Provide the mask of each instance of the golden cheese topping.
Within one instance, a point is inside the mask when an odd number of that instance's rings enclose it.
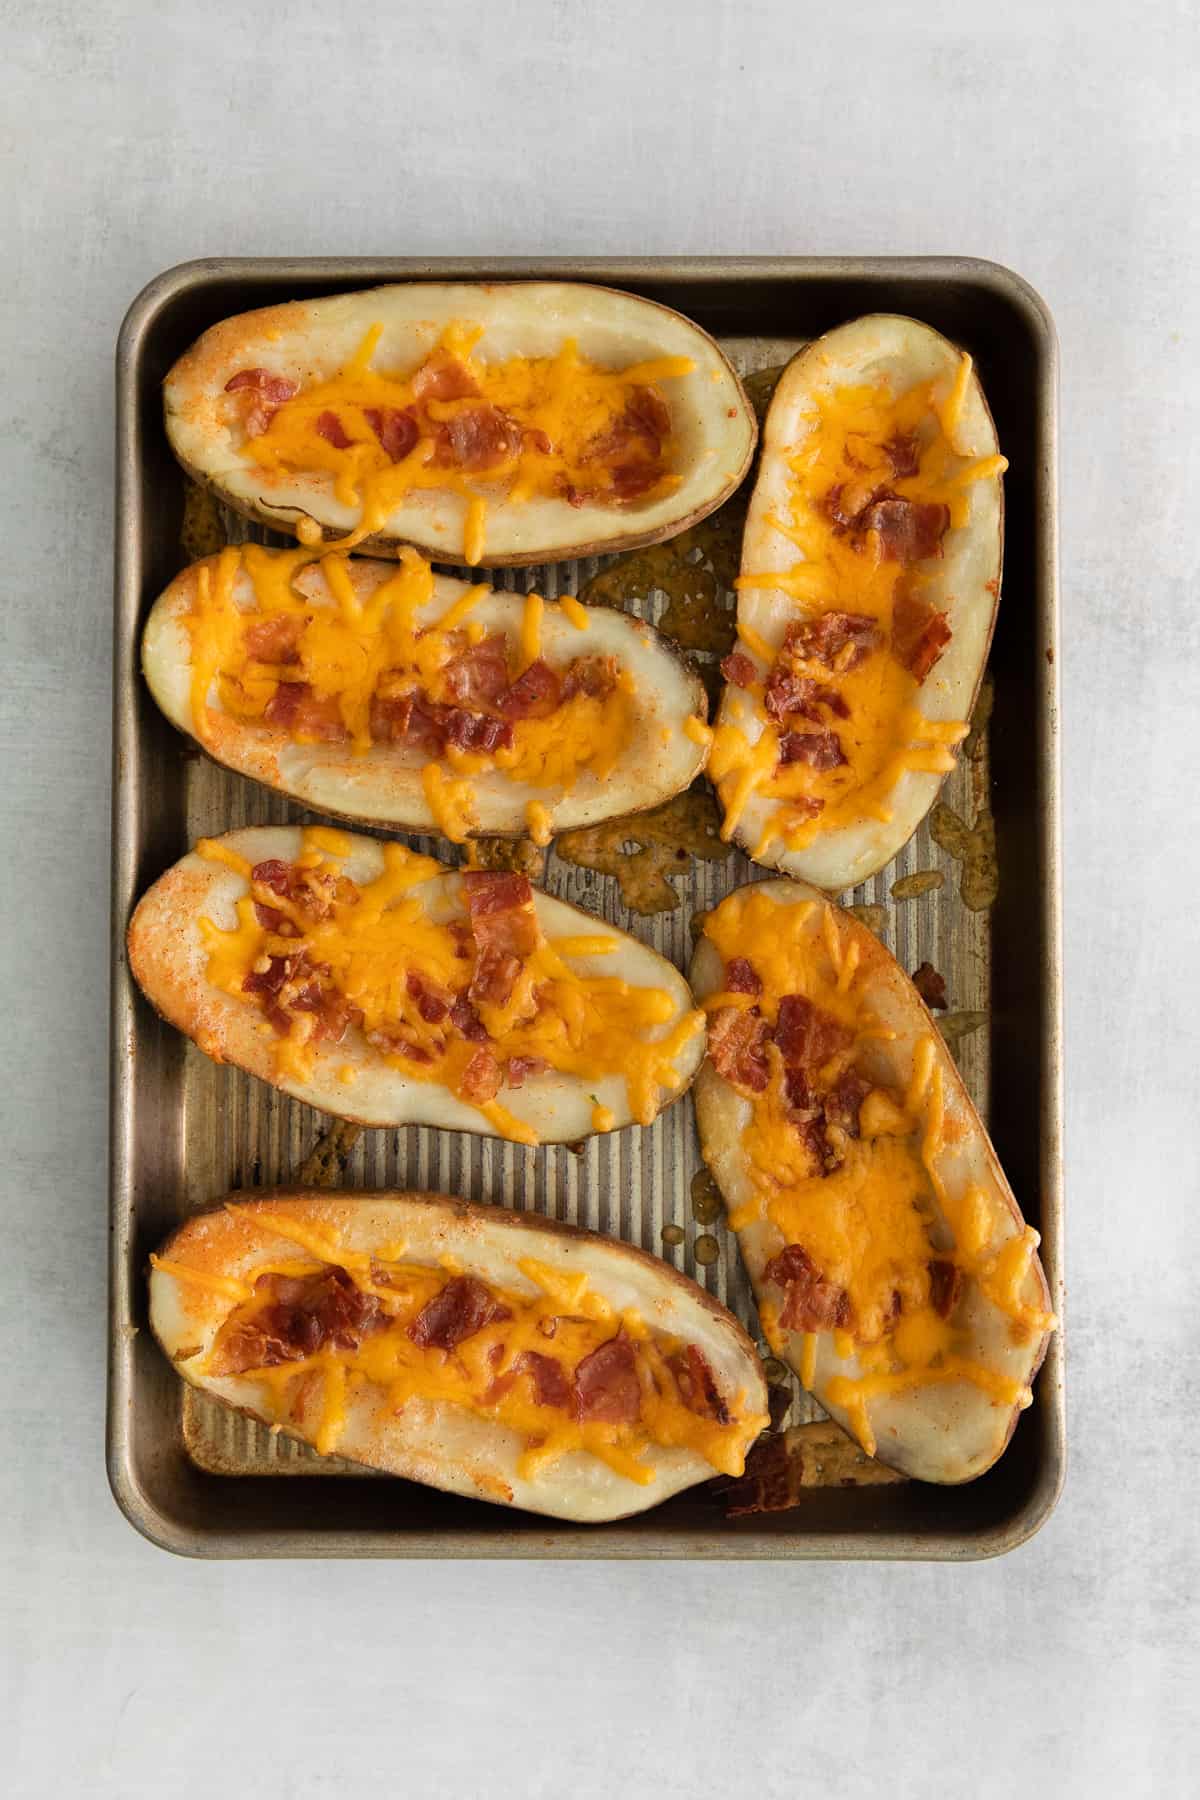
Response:
[[[795,619],[778,646],[766,643],[744,622],[709,766],[724,805],[724,836],[731,836],[753,794],[775,802],[756,851],[780,839],[790,851],[804,848],[820,834],[869,819],[890,820],[893,789],[907,771],[947,772],[968,726],[962,721],[932,721],[920,710],[919,692],[951,637],[949,623],[925,594],[946,532],[967,524],[973,483],[1000,474],[1007,465],[999,455],[975,460],[956,453],[952,440],[971,369],[966,355],[951,391],[933,380],[897,394],[888,383],[845,385],[815,397],[811,429],[789,457],[788,514],[767,521],[795,545],[797,557],[790,570],[742,574],[738,588],[786,594],[795,602]]]
[[[385,1247],[377,1256],[344,1253],[334,1233],[298,1238],[291,1219],[230,1207],[267,1234],[294,1238],[308,1254],[276,1262],[256,1259],[246,1281],[214,1277],[175,1261],[151,1258],[155,1269],[226,1296],[235,1302],[195,1371],[206,1377],[244,1381],[257,1387],[256,1408],[303,1431],[325,1455],[338,1450],[349,1407],[365,1401],[383,1422],[413,1401],[442,1403],[496,1423],[515,1433],[521,1444],[518,1473],[531,1482],[567,1454],[586,1451],[632,1482],[647,1486],[656,1477],[646,1454],[653,1448],[691,1449],[722,1474],[741,1474],[747,1449],[768,1420],[748,1409],[745,1393],[723,1393],[698,1347],[649,1326],[635,1308],[617,1312],[592,1286],[587,1275],[523,1257],[511,1282],[503,1286],[463,1272],[452,1257],[437,1266],[406,1259],[403,1245]]]
[[[1014,1343],[1051,1329],[1055,1320],[1026,1298],[1029,1267],[1039,1240],[1035,1231],[1005,1232],[1008,1215],[981,1187],[942,1174],[946,1143],[943,1074],[932,1036],[920,1040],[907,1093],[879,1085],[869,1076],[871,1046],[894,1036],[874,1013],[863,990],[859,943],[827,903],[780,901],[752,886],[730,896],[705,920],[705,935],[723,958],[730,989],[707,999],[713,1065],[750,1102],[741,1142],[750,1193],[729,1215],[735,1230],[766,1222],[777,1245],[763,1277],[786,1294],[782,1306],[767,1298],[761,1309],[765,1335],[782,1355],[788,1330],[803,1333],[802,1368],[812,1382],[817,1331],[832,1331],[838,1356],[857,1359],[857,1373],[835,1376],[827,1388],[830,1401],[846,1409],[868,1454],[874,1450],[865,1404],[872,1395],[964,1379],[1006,1404],[1028,1404],[1020,1383],[970,1357],[959,1305],[971,1284],[1006,1315]]]
[[[695,364],[687,357],[663,357],[613,370],[582,357],[574,340],[566,339],[553,357],[486,360],[476,352],[484,328],[462,320],[448,326],[435,350],[415,368],[384,370],[372,366],[383,327],[375,324],[348,362],[330,378],[308,384],[273,409],[262,429],[247,437],[240,452],[250,462],[273,475],[327,471],[341,504],[360,509],[360,535],[383,531],[392,512],[416,491],[460,494],[467,502],[463,554],[471,564],[485,552],[487,505],[498,497],[508,504],[548,498],[613,505],[661,498],[679,484],[672,470],[672,421],[658,386],[690,373]],[[234,391],[228,404],[235,419],[248,403]],[[254,423],[262,423],[256,399]]]
[[[541,659],[545,601],[529,594],[518,634],[488,633],[473,615],[488,587],[467,587],[439,616],[429,617],[435,591],[431,566],[411,548],[401,552],[396,568],[369,593],[356,588],[346,552],[319,556],[322,583],[312,579],[319,553],[307,548],[279,552],[250,544],[228,548],[198,568],[194,602],[184,621],[190,639],[192,724],[199,741],[218,749],[221,716],[289,743],[341,742],[357,757],[383,744],[420,765],[424,794],[440,831],[461,843],[476,823],[471,778],[492,769],[504,771],[513,781],[555,793],[570,791],[585,772],[604,781],[630,741],[634,723],[634,678],[610,657],[582,656],[556,668]],[[568,617],[585,634],[589,617],[576,605]],[[541,809],[531,815],[531,828],[548,835]],[[242,575],[250,578],[250,605],[238,588]]]
[[[679,1087],[675,1060],[704,1025],[700,1011],[683,1012],[666,989],[632,984],[616,974],[581,972],[579,962],[615,954],[619,941],[604,933],[548,939],[542,934],[525,877],[472,873],[432,899],[418,890],[442,868],[396,843],[382,844],[384,870],[362,888],[341,873],[351,843],[341,832],[309,827],[297,862],[250,865],[219,842],[200,841],[199,855],[237,867],[249,889],[236,903],[238,925],[229,931],[200,919],[213,986],[264,1012],[265,1025],[275,1029],[274,1061],[278,1075],[302,1082],[310,1076],[318,1055],[357,1035],[410,1080],[439,1083],[483,1114],[493,1131],[517,1141],[535,1144],[538,1134],[504,1106],[501,1091],[550,1072],[594,1081],[621,1076],[633,1118],[646,1125],[657,1115],[661,1093]],[[463,907],[474,883],[505,905],[473,920]]]

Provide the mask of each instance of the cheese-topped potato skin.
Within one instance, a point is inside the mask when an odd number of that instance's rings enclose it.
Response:
[[[553,834],[658,805],[688,786],[704,765],[707,700],[700,677],[653,627],[615,609],[549,601],[477,587],[430,571],[412,551],[403,564],[346,556],[307,561],[304,553],[249,547],[204,559],[178,575],[153,606],[143,635],[143,669],[153,695],[168,718],[222,763],[327,814],[419,832],[440,831],[460,842],[470,835],[520,835],[537,819],[539,842]],[[349,688],[360,658],[386,684],[390,658],[428,653],[442,619],[458,619],[444,634],[450,679],[461,670],[462,721],[499,727],[508,743],[498,755],[446,750],[410,731],[411,741],[388,741],[388,718],[356,744],[338,715],[339,667]],[[600,669],[607,685],[603,700],[579,693],[545,717],[520,712],[521,645],[532,607],[536,607],[536,672]],[[463,643],[466,624],[490,646],[508,642],[511,684],[500,700],[503,718],[470,690],[480,647]],[[227,698],[247,691],[232,681],[247,653],[236,622],[245,614],[244,631],[266,633],[257,685],[273,695],[240,712]],[[204,701],[197,694],[197,634],[228,645],[225,661],[203,668]],[[319,693],[313,681],[328,689],[315,732],[302,710],[291,720],[282,700]],[[281,667],[268,646],[273,624],[301,633]],[[405,607],[404,627],[389,638],[387,618],[373,619],[379,606]],[[522,734],[529,731],[546,747],[542,757],[524,755]],[[410,669],[403,676],[422,695],[431,691]],[[445,695],[429,712],[456,716]],[[357,610],[347,622],[342,602]],[[582,760],[573,758],[574,732]]]
[[[767,1421],[766,1387],[755,1349],[735,1317],[688,1278],[641,1250],[567,1225],[437,1195],[387,1192],[308,1194],[282,1190],[253,1198],[234,1195],[220,1208],[191,1219],[161,1246],[150,1271],[150,1325],[181,1377],[212,1396],[326,1452],[448,1491],[584,1524],[628,1517],[718,1473],[739,1473],[747,1450]],[[252,1317],[264,1294],[256,1281],[283,1283],[284,1308],[253,1336],[229,1316]],[[648,1336],[667,1354],[655,1366],[656,1391],[630,1389]],[[573,1356],[603,1346],[600,1356],[573,1375]],[[540,1346],[532,1358],[509,1341],[514,1332]],[[255,1356],[278,1359],[255,1370]]]
[[[694,991],[709,1012],[709,1056],[696,1079],[695,1097],[702,1152],[723,1194],[755,1290],[767,1339],[831,1415],[881,1461],[919,1480],[953,1485],[975,1478],[996,1462],[1010,1438],[1056,1323],[1036,1246],[948,1048],[912,984],[875,935],[807,883],[776,880],[737,891],[709,916],[690,970]]]
[[[330,539],[356,533],[359,546],[385,555],[408,543],[438,559],[483,567],[530,564],[625,549],[662,540],[703,518],[734,491],[749,466],[758,431],[736,373],[711,337],[676,311],[627,293],[581,283],[409,284],[269,307],[225,320],[208,330],[170,370],[164,386],[167,433],[184,468],[242,514],[285,530],[306,519]],[[463,492],[457,483],[416,487],[364,522],[362,503],[337,490],[332,468],[265,469],[245,455],[248,388],[227,391],[229,382],[249,373],[266,382],[265,398],[327,382],[350,364],[376,326],[383,328],[371,349],[370,367],[390,373],[414,370],[438,348],[448,330],[459,333],[476,363],[496,366],[512,359],[554,359],[573,343],[579,356],[600,369],[635,369],[673,358],[692,367],[654,382],[670,411],[671,485],[618,503],[601,503],[585,493],[538,493],[511,500],[506,470],[482,469]],[[473,542],[472,498],[487,507],[481,542]],[[410,452],[407,435],[389,451],[398,463]],[[452,383],[444,408],[461,404]],[[335,445],[347,434],[329,432]]]
[[[373,1127],[419,1124],[512,1137],[523,1142],[576,1142],[592,1133],[650,1120],[688,1088],[703,1054],[703,1024],[682,974],[655,952],[592,915],[534,889],[520,876],[451,871],[396,844],[325,828],[251,827],[203,843],[159,878],[137,905],[127,934],[131,972],[154,1008],[218,1062],[229,1062],[325,1112]],[[470,1097],[472,1063],[484,1050],[506,1060],[505,1042],[490,1043],[485,1023],[496,1018],[474,984],[496,947],[471,949],[470,882],[499,895],[516,887],[553,968],[564,962],[579,980],[600,985],[599,1007],[614,1009],[596,1062],[588,1061],[588,1013],[577,988],[572,997],[576,1049],[564,1034],[559,1061],[522,1056],[519,1082],[511,1066],[500,1089]],[[304,858],[325,862],[319,879],[357,884],[363,937],[343,952],[378,998],[382,1017],[356,1024],[350,1006],[340,1008],[331,1036],[302,1046],[299,1063],[269,1020],[279,992],[273,973],[295,942],[258,927],[258,894],[269,918],[278,891],[251,881],[252,870],[294,870]],[[417,932],[453,937],[450,973],[427,978],[415,958],[416,986],[403,980],[410,927],[395,941],[380,937],[395,909],[418,913]],[[453,1041],[457,1088],[431,1076],[430,1031]],[[214,953],[234,958],[221,987],[211,979]],[[511,961],[529,966],[533,951],[518,946]],[[247,932],[250,961],[243,971],[238,948]],[[399,1046],[424,1035],[410,1059]],[[348,999],[371,1007],[360,986]],[[379,1025],[375,1043],[366,1034],[369,1023]]]
[[[738,603],[739,643],[729,660],[709,771],[721,795],[729,835],[758,861],[836,894],[867,879],[895,856],[928,813],[968,726],[985,665],[998,609],[1003,549],[1003,470],[994,423],[971,359],[937,331],[909,317],[879,314],[858,318],[814,340],[790,362],[771,399],[743,542]],[[792,811],[769,786],[783,775],[803,789]],[[913,412],[903,431],[889,438],[886,410],[897,405]],[[821,636],[822,622],[849,621]]]

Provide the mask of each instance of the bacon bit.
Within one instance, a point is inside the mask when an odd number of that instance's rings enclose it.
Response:
[[[945,977],[925,960],[912,975],[913,984],[925,1005],[934,1010],[945,1010],[948,1005]]]
[[[574,659],[569,665],[563,678],[561,699],[563,703],[578,694],[602,700],[615,688],[618,677],[618,662],[615,656],[593,655]]]
[[[884,446],[884,451],[890,462],[893,476],[896,480],[915,477],[919,473],[920,459],[920,447],[915,433],[897,435]]]
[[[267,859],[253,866],[251,873],[252,884],[266,887],[282,897],[293,897],[293,886],[294,866],[279,859]]]
[[[408,1337],[421,1348],[434,1347],[449,1351],[487,1326],[511,1318],[511,1311],[495,1298],[481,1281],[471,1276],[458,1276],[451,1279],[441,1291],[428,1301],[408,1328]]]
[[[750,658],[743,652],[735,650],[725,657],[720,665],[721,672],[731,685],[747,690],[758,678],[756,666]]]
[[[767,712],[781,724],[788,715],[797,715],[817,724],[823,723],[819,707],[824,707],[841,719],[849,719],[850,709],[843,697],[833,688],[812,678],[797,676],[781,663],[774,667],[766,685],[764,703]]]
[[[331,410],[326,410],[319,415],[314,428],[317,434],[339,451],[350,447],[354,441],[346,434],[339,416]]]
[[[781,764],[804,763],[819,772],[824,772],[845,764],[847,760],[842,750],[840,740],[835,732],[829,730],[815,733],[788,732],[780,738],[779,759]]]
[[[432,986],[415,970],[408,973],[406,979],[407,994],[416,1001],[418,1013],[426,1023],[435,1024],[441,1023],[450,1013],[450,1004],[441,991]]]
[[[850,1136],[857,1138],[860,1134],[859,1112],[863,1101],[874,1085],[853,1069],[847,1069],[821,1101],[827,1123],[837,1125]]]
[[[931,604],[915,595],[905,586],[897,595],[893,617],[891,648],[895,659],[911,673],[919,684],[923,682],[941,657],[953,634],[945,615]]]
[[[394,463],[400,462],[411,453],[420,436],[420,427],[417,419],[411,410],[387,407],[364,409],[366,419],[388,457]]]
[[[514,1375],[529,1374],[532,1380],[535,1403],[540,1406],[549,1406],[566,1409],[571,1401],[571,1386],[562,1365],[555,1359],[535,1351],[522,1351],[512,1365]]]
[[[243,635],[243,648],[247,657],[270,664],[293,664],[299,661],[298,642],[307,622],[293,615],[281,614],[256,619],[245,627]]]
[[[300,990],[289,1003],[295,1010],[314,1014],[316,1018],[313,1034],[314,1038],[335,1044],[341,1042],[351,1025],[361,1025],[363,1016],[361,1010],[352,1006],[339,990],[313,982]]]
[[[237,372],[226,384],[225,391],[231,393],[245,391],[255,396],[243,417],[243,427],[248,437],[260,436],[267,428],[278,407],[299,393],[299,384],[291,379],[276,375],[264,368],[254,368]]]
[[[486,1104],[494,1099],[499,1090],[502,1078],[500,1065],[490,1048],[480,1047],[471,1057],[461,1075],[458,1090],[461,1097],[477,1107]]]
[[[785,1299],[779,1317],[780,1324],[787,1330],[815,1332],[844,1327],[849,1319],[849,1297],[844,1289],[822,1277],[806,1251],[798,1244],[786,1246],[764,1269],[764,1279],[784,1289]]]
[[[550,1066],[543,1058],[515,1056],[509,1058],[505,1070],[505,1085],[512,1089],[519,1089],[526,1079],[545,1073]]]
[[[871,530],[879,533],[882,560],[908,565],[942,555],[942,541],[950,522],[949,508],[941,503],[924,503],[888,495],[877,499],[862,510],[854,522],[853,533],[856,545]]]
[[[452,709],[445,723],[445,742],[463,750],[490,754],[501,748],[509,748],[514,740],[512,726],[505,721],[459,709]]]
[[[444,665],[442,675],[449,697],[459,705],[478,709],[482,705],[494,705],[507,690],[509,683],[507,644],[503,634],[491,633]]]
[[[530,955],[540,941],[540,930],[533,904],[533,893],[529,880],[524,876],[507,872],[467,871],[462,878],[469,917],[477,946],[498,949],[518,958]]]
[[[803,1070],[810,1070],[823,1064],[837,1051],[847,1048],[853,1040],[853,1032],[830,1014],[817,1006],[805,996],[791,995],[780,999],[774,1033],[774,1040],[785,1063]]]
[[[582,1422],[632,1424],[640,1414],[641,1393],[633,1347],[627,1339],[619,1336],[604,1343],[579,1362],[574,1374],[574,1396],[576,1416]]]
[[[213,1374],[230,1375],[316,1355],[327,1343],[348,1350],[356,1349],[364,1337],[388,1323],[376,1296],[364,1293],[342,1268],[332,1268],[300,1280],[261,1275],[255,1289],[267,1286],[274,1297],[250,1319],[233,1319],[218,1335],[209,1365]]]
[[[285,956],[270,956],[266,970],[252,970],[243,978],[242,991],[274,999],[288,979],[293,958]],[[262,911],[270,910],[263,907]]]
[[[521,958],[497,946],[484,944],[479,951],[476,965],[468,990],[470,1001],[498,1007],[506,1005],[511,997],[522,969]]]
[[[718,1010],[709,1020],[707,1049],[709,1058],[717,1074],[734,1085],[755,1092],[764,1092],[768,1083],[769,1074],[765,1048],[768,1034],[766,1023],[756,1009],[747,1010],[730,1006]]]
[[[726,991],[742,993],[757,996],[762,993],[762,983],[751,961],[744,957],[736,957],[731,959],[726,968],[725,983]]]
[[[263,718],[270,725],[279,727],[293,736],[309,736],[332,742],[344,741],[347,736],[336,697],[316,697],[310,684],[303,682],[281,682],[264,709]]]
[[[440,756],[450,743],[461,749],[488,753],[512,743],[512,728],[504,721],[482,714],[432,701],[419,691],[390,696],[373,695],[370,709],[370,731],[374,741],[403,744],[408,747]]]
[[[429,400],[448,401],[477,396],[480,392],[479,386],[465,365],[450,353],[440,348],[435,350],[414,376],[412,385],[415,398],[422,401]]]
[[[386,1055],[396,1055],[420,1065],[432,1065],[435,1059],[433,1051],[421,1045],[404,1033],[379,1029],[366,1032],[367,1042]]]
[[[557,710],[561,696],[561,685],[559,675],[539,658],[533,662],[499,699],[498,708],[508,719],[547,718]]]
[[[930,1303],[937,1314],[944,1319],[948,1319],[954,1311],[961,1297],[963,1282],[962,1271],[950,1261],[942,1259],[931,1260],[928,1266],[930,1282]]]
[[[798,659],[819,661],[827,667],[845,673],[857,667],[881,640],[877,622],[871,616],[837,611],[820,614],[814,619],[794,623],[786,630],[780,653],[787,653]]]
[[[469,1041],[486,1042],[489,1035],[481,1020],[475,1007],[464,994],[459,994],[451,1007],[449,1016],[452,1025]]]
[[[480,402],[457,413],[448,420],[437,422],[434,428],[436,443],[435,461],[442,467],[455,466],[469,472],[482,472],[498,468],[513,460],[522,448],[522,431],[505,413],[485,402]]]
[[[667,1359],[683,1404],[694,1413],[723,1425],[730,1422],[730,1414],[718,1387],[711,1368],[703,1354],[692,1344]]]

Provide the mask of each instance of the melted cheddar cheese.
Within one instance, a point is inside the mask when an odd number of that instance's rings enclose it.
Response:
[[[794,545],[798,556],[790,569],[740,575],[738,589],[787,595],[801,623],[843,612],[871,622],[875,636],[866,655],[845,646],[830,659],[771,645],[739,620],[740,641],[762,666],[749,689],[728,688],[708,767],[722,797],[725,838],[733,836],[752,795],[772,803],[753,854],[761,854],[776,841],[795,852],[827,832],[868,820],[890,821],[894,789],[908,770],[942,774],[954,767],[953,749],[967,733],[966,722],[927,719],[918,704],[921,683],[892,649],[896,605],[902,594],[919,604],[932,564],[887,559],[877,530],[847,531],[830,510],[831,494],[852,515],[880,495],[946,509],[950,531],[963,527],[970,516],[972,483],[998,475],[1007,465],[1002,457],[975,459],[957,453],[952,442],[970,370],[966,355],[951,391],[929,381],[898,395],[887,384],[842,386],[815,397],[811,428],[789,457],[788,512],[767,522]],[[818,706],[812,723],[835,733],[843,760],[831,768],[780,759],[782,727],[763,705],[766,681],[781,659],[795,676],[817,682],[835,704]],[[895,445],[910,445],[915,472],[896,474]]]
[[[450,492],[467,500],[463,556],[472,565],[485,553],[487,505],[498,496],[509,504],[582,493],[602,503],[621,504],[622,494],[611,482],[612,435],[639,391],[652,390],[658,401],[657,385],[690,374],[695,364],[687,357],[663,357],[617,369],[603,368],[580,354],[575,340],[565,339],[556,356],[486,361],[474,352],[484,331],[478,326],[462,321],[448,326],[436,350],[414,369],[383,371],[372,366],[382,328],[373,326],[353,356],[331,378],[308,384],[274,411],[265,430],[243,442],[241,455],[268,474],[327,472],[339,503],[360,510],[359,537],[384,530],[393,511],[416,491]],[[457,467],[438,456],[436,435],[483,404],[502,416],[509,435],[505,451],[493,467]],[[381,415],[406,413],[420,418],[421,432],[395,461],[376,428]],[[658,499],[679,485],[669,468],[670,436],[663,447],[668,458],[653,484],[637,493],[638,500]],[[422,372],[450,369],[465,379],[447,381],[445,399],[426,387]]]
[[[226,549],[197,569],[195,598],[183,621],[190,640],[192,728],[201,743],[213,744],[213,713],[302,744],[334,734],[358,758],[379,744],[373,733],[373,707],[415,692],[439,707],[457,704],[446,671],[485,634],[472,613],[490,589],[482,585],[466,588],[439,617],[428,617],[435,590],[431,566],[413,549],[402,550],[395,570],[368,594],[356,590],[345,551],[319,555],[321,583],[312,580],[318,553],[308,548],[280,551],[251,544]],[[546,717],[508,720],[512,741],[489,751],[464,750],[449,742],[440,758],[421,767],[422,790],[440,832],[461,843],[476,826],[475,804],[469,778],[492,769],[502,770],[515,782],[556,793],[570,791],[585,772],[603,782],[629,744],[634,725],[635,682],[625,669],[606,693],[573,692]],[[529,594],[519,635],[509,646],[509,676],[516,678],[541,657],[544,608],[541,595]],[[302,684],[304,709],[293,724],[276,722],[270,708],[293,684]],[[388,753],[419,761],[426,752],[400,744]],[[567,616],[582,633],[589,627],[586,611],[577,607]],[[238,601],[239,578],[246,575],[252,587],[251,605]]]
[[[462,906],[442,896],[430,912],[418,888],[442,871],[439,865],[394,843],[383,844],[384,872],[361,889],[341,876],[341,863],[350,846],[343,834],[323,828],[308,828],[296,869],[314,877],[334,895],[328,916],[317,920],[303,906],[252,880],[253,869],[218,842],[200,841],[199,855],[238,867],[248,890],[236,903],[237,925],[229,930],[200,919],[211,985],[249,1005],[259,1005],[261,996],[246,989],[247,978],[268,971],[274,959],[301,958],[306,972],[320,970],[350,1030],[363,1032],[389,1064],[413,1080],[439,1083],[472,1104],[468,1071],[481,1043],[423,1015],[421,988],[450,997],[465,992],[473,971],[470,951],[465,959]],[[525,957],[509,998],[500,1006],[480,1000],[477,1011],[497,1061],[527,1060],[587,1081],[622,1076],[634,1120],[647,1125],[657,1115],[661,1093],[679,1087],[675,1059],[703,1027],[702,1012],[680,1012],[672,995],[662,988],[636,986],[615,975],[582,973],[575,964],[618,948],[612,938],[600,935],[547,940],[539,931],[536,947]],[[306,1081],[321,1050],[316,1012],[295,1011],[273,1051],[278,1075]],[[479,1106],[494,1131],[517,1141],[535,1144],[538,1135],[494,1098]],[[283,916],[290,934],[260,920],[259,905]]]
[[[932,1263],[949,1265],[1007,1317],[1013,1343],[1052,1329],[1055,1319],[1029,1298],[1028,1273],[1039,1240],[1035,1231],[1007,1232],[1008,1211],[975,1183],[946,1179],[941,1166],[946,1147],[943,1072],[932,1037],[918,1040],[908,1091],[876,1086],[857,1107],[858,1136],[828,1125],[834,1166],[823,1164],[797,1123],[778,1046],[768,1045],[769,1080],[761,1093],[740,1088],[751,1108],[740,1139],[749,1192],[729,1216],[735,1230],[766,1224],[778,1248],[800,1245],[822,1279],[846,1296],[847,1322],[833,1333],[837,1355],[857,1359],[857,1374],[835,1375],[826,1388],[830,1401],[847,1412],[867,1453],[875,1450],[865,1403],[873,1396],[952,1381],[966,1380],[1008,1406],[1028,1404],[1028,1393],[1017,1381],[967,1354],[967,1330],[934,1305]],[[762,995],[718,992],[704,1002],[710,1015],[733,1005],[754,1008],[775,1025],[783,996],[802,996],[842,1029],[843,1045],[809,1075],[825,1091],[876,1042],[891,1039],[862,992],[859,942],[826,902],[781,903],[758,887],[735,892],[706,918],[704,934],[726,962],[747,957],[762,983]],[[767,1299],[761,1308],[765,1335],[778,1355],[788,1346],[778,1307]],[[814,1379],[816,1333],[806,1331],[793,1353],[806,1386]]]
[[[475,1329],[448,1350],[413,1339],[413,1322],[461,1271],[454,1257],[435,1266],[405,1259],[403,1246],[384,1246],[376,1256],[345,1253],[334,1234],[317,1234],[307,1260],[254,1262],[252,1282],[219,1279],[172,1261],[152,1259],[156,1268],[178,1280],[195,1282],[230,1297],[233,1305],[196,1371],[245,1382],[258,1390],[254,1405],[274,1420],[298,1425],[324,1455],[338,1450],[350,1404],[365,1397],[383,1422],[413,1401],[448,1405],[496,1423],[520,1439],[519,1476],[531,1482],[567,1454],[587,1452],[636,1485],[649,1485],[656,1477],[646,1453],[654,1448],[686,1449],[703,1457],[718,1474],[740,1475],[749,1446],[768,1421],[747,1409],[745,1393],[720,1395],[724,1420],[709,1403],[693,1410],[675,1374],[676,1358],[689,1354],[685,1341],[648,1326],[635,1308],[617,1312],[592,1286],[586,1272],[567,1271],[526,1256],[517,1263],[520,1285],[472,1281],[505,1314]],[[316,1352],[261,1366],[228,1367],[229,1345],[254,1345],[253,1324],[280,1298],[279,1280],[301,1281],[335,1270],[376,1303],[373,1318],[352,1348],[327,1338]],[[636,1418],[619,1424],[585,1416],[575,1394],[575,1373],[585,1358],[619,1335],[631,1348],[639,1392]],[[290,1218],[232,1206],[228,1208],[265,1233],[303,1241]],[[525,1358],[528,1352],[557,1366],[559,1403],[546,1403]]]

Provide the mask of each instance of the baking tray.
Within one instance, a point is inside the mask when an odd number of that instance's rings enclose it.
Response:
[[[909,970],[928,957],[947,977],[955,1011],[987,1016],[955,1049],[1026,1215],[1038,1228],[1055,1310],[1062,1312],[1059,840],[1057,739],[1056,342],[1041,299],[1014,273],[976,259],[803,258],[219,259],[191,262],[160,275],[131,305],[118,345],[114,720],[111,1257],[108,1469],[116,1501],[139,1531],[164,1548],[200,1556],[416,1556],[970,1559],[1009,1550],[1038,1530],[1059,1497],[1065,1460],[1061,1332],[1053,1338],[1031,1408],[998,1466],[969,1486],[949,1490],[908,1482],[842,1487],[843,1458],[783,1512],[731,1518],[716,1486],[696,1488],[633,1520],[589,1529],[545,1521],[325,1461],[184,1389],[148,1334],[144,1274],[149,1251],[181,1218],[233,1189],[293,1180],[330,1126],[324,1116],[202,1056],[139,998],[128,973],[123,934],[134,899],[201,834],[303,816],[292,804],[209,762],[161,718],[139,676],[138,640],[147,607],[188,558],[180,544],[186,485],[162,431],[160,384],[171,363],[203,329],[228,314],[270,303],[401,280],[578,279],[622,287],[681,309],[720,339],[744,373],[783,361],[805,340],[853,315],[877,309],[913,313],[975,354],[1009,461],[1004,593],[990,662],[995,712],[941,796],[968,825],[991,812],[1000,880],[993,904],[972,910],[959,893],[963,866],[923,828],[889,868],[853,893],[853,902],[886,907],[885,940]],[[613,1233],[663,1255],[733,1307],[758,1337],[753,1304],[732,1235],[690,1217],[691,1178],[700,1165],[690,1103],[685,1098],[651,1127],[590,1139],[581,1153],[421,1129],[364,1132],[345,1162],[344,1185],[428,1188],[529,1208]],[[625,911],[615,880],[550,858],[545,883],[687,964],[690,916],[757,872],[741,857],[697,862],[678,879],[681,906],[647,919]],[[499,585],[572,592],[603,564],[596,561],[498,573]],[[941,891],[897,904],[889,891],[898,877],[932,867],[945,872]],[[797,1389],[792,1422],[821,1417]],[[683,1244],[664,1244],[662,1227],[684,1227]],[[227,516],[231,538],[250,531]]]

